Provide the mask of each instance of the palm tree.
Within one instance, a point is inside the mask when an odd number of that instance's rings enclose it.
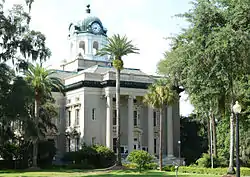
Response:
[[[40,65],[38,64],[35,66],[31,64],[30,63],[27,71],[25,71],[26,79],[26,80],[34,90],[35,103],[34,116],[34,122],[35,126],[36,136],[33,140],[33,167],[36,168],[37,166],[38,143],[39,138],[38,127],[40,117],[40,113],[41,103],[45,98],[52,98],[52,91],[56,90],[63,93],[64,89],[64,86],[60,79],[52,76],[55,72],[54,70],[48,70],[44,68]]]
[[[140,50],[133,45],[131,40],[130,40],[125,36],[121,37],[119,34],[115,34],[110,38],[108,38],[108,42],[103,48],[98,51],[96,55],[103,56],[107,55],[112,56],[112,61],[113,65],[116,70],[116,107],[117,127],[117,135],[118,133],[117,142],[117,154],[118,152],[117,159],[117,166],[121,166],[122,165],[121,160],[120,140],[120,73],[123,68],[123,62],[122,57],[132,53],[139,53],[136,51]]]
[[[166,105],[170,105],[174,103],[178,98],[178,96],[177,92],[173,90],[171,86],[163,81],[157,81],[157,82],[151,85],[148,92],[144,97],[143,102],[149,105],[150,105],[154,108],[159,110],[160,114],[160,134],[159,153],[159,159],[160,169],[162,172],[162,152],[163,146],[162,148],[163,140],[163,119],[164,109]]]

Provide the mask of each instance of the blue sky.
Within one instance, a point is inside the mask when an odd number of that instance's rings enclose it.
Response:
[[[100,18],[103,24],[108,30],[108,36],[112,36],[113,33],[126,34],[140,50],[140,55],[130,55],[124,58],[125,67],[138,68],[147,73],[154,74],[156,70],[156,66],[159,60],[162,59],[164,51],[169,50],[169,42],[163,38],[179,33],[181,28],[186,27],[187,23],[183,20],[172,16],[185,12],[191,7],[190,0],[108,0],[35,0],[31,12],[31,28],[40,31],[46,35],[47,39],[47,44],[52,52],[52,56],[47,64],[57,68],[63,59],[69,60],[69,45],[67,39],[69,22],[74,22],[83,19],[85,14],[86,5],[91,4],[91,13]],[[185,115],[191,112],[192,108],[188,101],[185,101],[187,96],[186,95],[181,98],[181,114]],[[6,0],[6,8],[10,8],[15,3],[23,3],[25,0]]]

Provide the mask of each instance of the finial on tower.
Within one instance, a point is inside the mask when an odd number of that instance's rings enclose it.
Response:
[[[90,13],[90,4],[89,4],[85,7],[87,7],[86,12],[89,13]]]

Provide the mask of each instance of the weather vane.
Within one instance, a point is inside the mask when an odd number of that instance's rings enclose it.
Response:
[[[85,7],[87,7],[86,12],[89,13],[90,13],[90,4],[89,4]]]

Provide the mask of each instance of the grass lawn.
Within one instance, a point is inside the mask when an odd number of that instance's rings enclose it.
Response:
[[[120,176],[125,177],[133,177],[140,176],[142,177],[147,176],[151,176],[156,177],[160,176],[175,177],[175,173],[171,172],[164,172],[154,171],[142,172],[141,174],[137,172],[131,171],[133,170],[117,171],[108,172],[102,171],[88,171],[70,170],[63,170],[59,171],[45,171],[33,172],[9,171],[0,171],[0,177],[59,177],[63,176],[76,177],[116,177]],[[208,175],[182,174],[177,175],[180,177],[189,177],[193,176],[202,177],[218,177],[220,176],[212,175]]]

